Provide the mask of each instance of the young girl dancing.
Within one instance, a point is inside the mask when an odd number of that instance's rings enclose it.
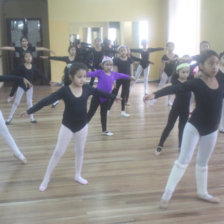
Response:
[[[93,70],[96,70],[101,69],[101,63],[104,56],[103,46],[102,45],[101,40],[100,38],[96,38],[94,41],[94,47],[91,49],[93,57]],[[92,77],[90,83],[88,83],[92,86],[93,86],[95,78],[96,77]]]
[[[166,84],[166,83],[170,82],[171,76],[175,70],[175,65],[178,58],[178,55],[174,53],[174,50],[175,46],[173,42],[167,42],[166,47],[166,54],[162,56],[160,67],[160,81],[158,87],[160,88]],[[168,95],[168,105],[171,106],[172,106],[172,99],[171,95]],[[152,103],[154,102],[156,101],[152,101]]]
[[[32,107],[33,87],[29,88],[24,85],[22,82],[18,83],[18,88],[16,94],[16,96],[9,115],[8,120],[7,118],[6,123],[8,126],[11,122],[13,118],[13,116],[21,100],[24,93],[25,92],[26,92],[27,102],[28,108]],[[15,73],[17,75],[25,78],[30,82],[32,83],[33,81],[34,75],[36,71],[39,75],[39,71],[34,64],[33,66],[32,63],[32,55],[30,52],[26,52],[24,55],[24,57],[25,63],[20,65],[17,69]],[[31,123],[35,123],[37,122],[34,118],[33,114],[31,114],[30,117],[30,121]],[[45,77],[41,76],[42,77],[45,79]]]
[[[86,76],[87,68],[84,64],[80,63],[74,63],[71,67],[68,74],[67,72],[64,77],[64,82],[65,86],[61,87],[59,90],[45,98],[40,101],[21,115],[22,116],[26,114],[32,114],[39,110],[43,107],[51,104],[57,100],[62,99],[65,104],[65,108],[56,146],[52,156],[50,160],[43,180],[40,186],[40,191],[45,191],[47,188],[50,180],[50,176],[61,158],[65,152],[73,136],[75,139],[75,162],[76,170],[74,179],[78,182],[82,184],[86,184],[89,182],[81,176],[84,153],[84,149],[88,131],[87,106],[87,100],[90,95],[99,96],[112,99],[117,97],[107,93],[94,88],[90,86],[85,84],[86,80]]]
[[[147,45],[147,40],[143,40],[141,41],[142,47],[142,49],[131,49],[131,52],[138,53],[142,54],[141,55],[142,60],[138,66],[135,74],[135,78],[136,82],[137,80],[140,76],[143,71],[144,73],[144,94],[148,94],[148,78],[150,70],[150,63],[148,62],[150,58],[150,53],[158,51],[164,50],[164,48],[148,48]],[[135,83],[134,81],[131,86],[133,87]]]
[[[38,51],[43,51],[51,53],[54,55],[55,55],[55,52],[47,48],[43,47],[35,47],[30,45],[27,38],[28,37],[22,36],[20,39],[21,46],[17,47],[7,46],[0,47],[0,50],[4,50],[13,51],[17,53],[18,53],[19,57],[15,64],[16,66],[16,67],[21,63],[23,62],[25,52],[29,52],[32,54],[32,53]],[[15,82],[12,88],[9,96],[7,100],[9,102],[11,102],[13,99],[13,97],[18,87],[16,83]]]
[[[6,142],[11,148],[12,149],[15,156],[17,158],[25,164],[28,162],[22,153],[19,149],[15,142],[6,125],[1,111],[0,109],[0,133],[3,137]],[[1,75],[0,78],[0,82],[11,81],[23,82],[23,83],[26,87],[30,87],[33,85],[26,79],[21,77],[9,75]]]
[[[189,115],[189,109],[191,94],[191,92],[182,92],[177,94],[176,93],[176,97],[173,103],[172,109],[170,111],[168,118],[167,124],[165,128],[162,133],[159,143],[155,152],[155,155],[160,155],[161,152],[163,147],[164,143],[172,130],[177,119],[179,116],[179,126],[178,124],[179,132],[178,136],[179,138],[179,149],[181,146],[182,137],[183,133],[183,130],[188,119]],[[176,71],[171,80],[172,84],[174,85],[185,82],[188,79],[190,71],[190,64],[186,63],[180,63],[180,64],[176,66]]]
[[[211,156],[215,146],[217,137],[217,131],[221,115],[224,87],[224,78],[216,75],[219,69],[219,58],[216,52],[210,50],[206,50],[200,56],[199,65],[202,72],[200,78],[191,80],[180,84],[170,86],[144,97],[144,100],[153,99],[169,94],[174,94],[192,91],[195,96],[196,106],[191,117],[185,126],[181,146],[181,151],[177,160],[175,161],[166,185],[165,189],[160,202],[160,208],[167,208],[173,193],[177,185],[183,176],[192,158],[197,143],[199,142],[196,163],[196,173],[197,195],[198,198],[212,203],[217,203],[221,200],[207,193],[207,187],[208,162]]]
[[[67,56],[40,56],[40,58],[52,60],[61,61],[66,63],[66,65],[67,65],[77,62],[81,62],[81,58],[77,56],[76,51],[76,47],[74,45],[70,45],[68,49],[68,51],[69,55]],[[52,108],[55,108],[59,102],[60,101],[57,101],[52,104]],[[67,69],[66,66],[65,69]]]
[[[126,46],[124,45],[122,45],[118,47],[118,50],[120,57],[117,57],[113,59],[113,64],[115,68],[115,71],[117,71],[120,73],[126,74],[127,75],[131,77],[129,78],[133,77],[132,73],[133,69],[133,65],[134,59],[131,58],[133,57],[128,57],[128,50]],[[121,86],[122,86],[121,97],[122,98],[121,105],[121,116],[125,117],[129,117],[131,115],[125,112],[125,105],[128,100],[129,94],[130,83],[130,79],[120,79],[116,81],[116,83],[115,87],[112,92],[114,95],[118,95],[118,94],[120,87]],[[108,112],[109,111],[113,103],[114,102],[111,102],[108,108]]]
[[[25,53],[28,52],[32,52],[30,53],[37,51],[43,51],[55,54],[55,52],[47,48],[43,47],[38,47],[30,46],[28,41],[27,37],[24,36],[20,38],[20,40],[21,46],[17,47],[8,46],[4,46],[0,47],[0,50],[4,50],[13,51],[17,52],[19,55],[19,59],[20,59],[19,63],[21,63],[21,59],[22,60]]]
[[[97,88],[106,92],[111,93],[113,85],[115,80],[120,79],[124,79],[129,80],[131,77],[128,75],[123,74],[112,71],[113,63],[113,62],[112,58],[105,56],[102,61],[102,66],[103,70],[98,70],[87,74],[88,77],[97,77],[98,79],[98,83]],[[114,133],[108,131],[107,128],[107,111],[110,103],[111,102],[106,99],[101,97],[99,98],[98,96],[94,96],[91,101],[90,107],[88,113],[88,120],[89,122],[95,113],[99,105],[100,105],[101,109],[101,115],[102,133],[103,135],[112,136],[113,134]]]

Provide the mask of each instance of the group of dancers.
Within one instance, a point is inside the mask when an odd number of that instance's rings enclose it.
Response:
[[[102,135],[113,136],[112,132],[107,130],[107,117],[114,100],[121,100],[121,117],[131,117],[125,111],[125,106],[128,101],[130,91],[142,72],[144,73],[144,101],[152,100],[154,105],[157,98],[168,95],[168,104],[171,108],[167,124],[154,155],[160,155],[165,141],[179,116],[179,157],[174,163],[164,192],[160,202],[160,208],[167,208],[176,186],[183,176],[190,162],[197,144],[199,141],[196,168],[197,197],[208,202],[218,203],[219,199],[207,193],[207,184],[208,162],[214,149],[218,133],[218,127],[220,122],[220,133],[224,132],[223,100],[224,90],[224,52],[219,55],[211,49],[208,41],[203,41],[200,46],[201,51],[199,55],[191,57],[186,55],[180,58],[174,52],[174,43],[170,42],[166,44],[166,54],[161,58],[159,87],[163,88],[149,95],[148,86],[148,75],[150,68],[150,52],[163,50],[163,48],[147,48],[147,41],[142,41],[143,49],[130,49],[124,45],[119,46],[116,51],[103,47],[97,37],[93,48],[86,45],[81,49],[75,45],[71,45],[68,49],[69,56],[58,57],[54,56],[42,57],[47,59],[64,61],[66,65],[63,78],[63,86],[58,90],[32,106],[32,82],[34,71],[32,63],[32,54],[28,49],[28,45],[22,45],[24,62],[18,68],[14,76],[5,75],[0,77],[0,81],[16,81],[18,87],[15,99],[9,116],[6,122],[8,126],[11,122],[15,111],[19,104],[24,92],[26,92],[28,108],[21,116],[30,115],[30,123],[36,123],[33,114],[45,107],[63,99],[65,106],[62,122],[59,132],[56,146],[50,160],[42,182],[39,188],[40,191],[45,191],[48,186],[52,172],[65,152],[72,138],[75,137],[75,162],[76,170],[74,179],[81,184],[89,183],[81,174],[83,165],[84,151],[88,130],[88,125],[100,104]],[[2,135],[13,150],[15,156],[25,163],[27,162],[25,156],[21,153],[9,132],[0,113],[1,131]],[[192,94],[195,101],[195,107],[189,118],[189,107],[192,100]],[[131,73],[134,60],[139,62],[135,75]],[[93,95],[90,105],[87,111],[87,100],[90,95]],[[133,57],[130,52],[138,52],[142,58]],[[98,81],[96,88],[92,87],[95,77]],[[173,94],[177,95],[172,103],[169,95]],[[122,87],[121,98],[117,96],[121,85]],[[86,76],[91,78],[90,84],[86,84]],[[120,55],[113,58],[107,53]],[[7,50],[7,47],[1,47],[0,50]],[[197,62],[192,64],[192,60]]]

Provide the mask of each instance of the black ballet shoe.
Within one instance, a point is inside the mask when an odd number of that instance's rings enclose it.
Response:
[[[11,123],[12,119],[7,119],[5,123],[7,125],[9,125]]]

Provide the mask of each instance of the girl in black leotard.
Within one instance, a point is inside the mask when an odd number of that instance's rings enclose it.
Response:
[[[94,41],[94,47],[92,48],[91,49],[92,54],[93,58],[93,66],[92,70],[94,71],[97,70],[102,69],[101,64],[102,60],[104,56],[104,53],[102,45],[101,40],[100,38],[96,38]],[[96,77],[92,77],[90,82],[90,86],[93,86],[95,78]]]
[[[20,76],[25,78],[30,81],[29,82],[33,83],[33,81],[35,73],[42,77],[42,78],[46,79],[43,75],[42,76],[36,66],[32,64],[32,55],[30,52],[26,52],[24,55],[24,59],[25,63],[19,65],[16,70],[15,73],[17,76]],[[21,82],[17,83],[17,87],[18,86],[15,99],[13,104],[8,118],[6,122],[6,123],[8,126],[11,122],[13,118],[13,116],[16,110],[19,105],[21,100],[24,93],[25,92],[26,92],[27,102],[28,108],[32,107],[33,89],[33,87],[28,88],[22,83]],[[34,118],[33,114],[31,114],[30,117],[30,122],[32,123],[36,123],[36,121]]]
[[[165,128],[162,133],[158,146],[155,152],[155,155],[159,155],[161,152],[165,141],[169,135],[175,124],[178,117],[179,117],[179,126],[178,124],[179,132],[179,147],[180,149],[182,138],[183,130],[186,123],[188,119],[189,113],[189,107],[191,95],[191,94],[190,90],[189,92],[185,92],[176,94],[176,96],[174,100],[172,108],[170,111],[166,127]],[[176,68],[176,72],[173,76],[172,80],[171,81],[172,85],[176,85],[176,84],[185,82],[188,79],[190,70],[190,65],[187,63],[180,63]]]
[[[21,44],[21,47],[17,47],[7,46],[0,47],[0,50],[4,50],[13,51],[17,52],[19,55],[20,60],[19,63],[21,63],[25,53],[28,52],[32,52],[30,53],[37,51],[44,51],[49,52],[55,54],[53,51],[47,48],[43,47],[36,47],[30,46],[27,38],[23,36],[23,38],[22,36],[20,40]]]
[[[181,151],[178,158],[175,162],[172,169],[164,192],[161,199],[160,204],[160,208],[167,208],[173,193],[177,185],[183,176],[187,167],[191,160],[196,146],[199,141],[196,163],[196,173],[197,195],[200,199],[213,203],[217,203],[221,200],[207,193],[207,184],[208,162],[215,147],[221,114],[224,89],[224,80],[223,76],[216,76],[219,69],[219,57],[215,51],[207,50],[200,54],[199,64],[201,72],[200,78],[191,80],[180,84],[170,86],[165,88],[145,97],[145,100],[157,98],[165,95],[170,94],[192,91],[195,96],[196,106],[191,117],[185,126],[181,146]]]
[[[167,42],[166,47],[166,54],[162,56],[160,66],[160,72],[159,70],[160,76],[160,81],[158,87],[160,88],[165,85],[165,84],[170,82],[171,78],[171,76],[175,70],[175,66],[178,59],[178,55],[174,53],[174,50],[175,46],[173,42]],[[168,95],[168,105],[171,106],[172,106],[172,99],[171,95]]]
[[[125,74],[131,77],[133,77],[132,73],[133,69],[132,65],[134,61],[134,59],[133,58],[128,56],[128,51],[126,46],[124,45],[122,45],[118,47],[119,57],[115,57],[113,60],[113,64],[117,72]],[[127,101],[129,96],[129,91],[131,79],[126,80],[122,79],[120,79],[116,81],[116,85],[112,92],[114,95],[118,95],[119,90],[122,85],[121,99],[122,97],[121,106],[121,116],[125,117],[129,117],[131,115],[125,112],[125,105]],[[110,105],[109,103],[108,111],[110,110],[113,103],[113,101],[111,101]]]
[[[76,54],[76,47],[74,45],[70,45],[72,46],[69,46],[68,51],[69,55],[67,56],[40,56],[41,58],[46,59],[60,61],[65,62],[67,65],[70,64],[77,62],[81,62],[81,58],[80,60]]]
[[[114,95],[101,91],[90,86],[85,84],[86,80],[86,76],[87,68],[84,64],[80,63],[74,63],[71,67],[68,74],[64,75],[64,86],[54,93],[38,102],[38,103],[21,115],[34,113],[39,110],[43,107],[49,105],[57,100],[62,99],[65,104],[65,108],[63,116],[62,124],[60,129],[58,138],[56,146],[53,154],[50,160],[43,180],[40,186],[40,191],[44,191],[47,189],[51,174],[66,150],[70,142],[73,137],[75,138],[75,162],[76,170],[74,179],[78,182],[82,184],[87,184],[88,182],[86,179],[82,178],[81,174],[83,162],[85,144],[88,132],[87,103],[88,98],[90,95],[99,96],[112,99],[117,98]]]
[[[61,61],[66,63],[66,67],[68,65],[76,62],[81,62],[81,59],[78,55],[77,57],[76,51],[76,47],[74,45],[70,45],[68,49],[68,51],[69,55],[67,56],[41,56],[41,58],[46,59],[52,60]],[[59,102],[58,100],[56,101],[52,104],[52,108],[55,108],[56,106]],[[65,66],[65,69],[63,70],[66,70],[66,68]]]
[[[144,94],[148,94],[148,78],[150,70],[150,63],[148,62],[150,59],[150,54],[154,52],[164,50],[164,48],[148,48],[147,45],[147,41],[143,39],[141,43],[143,48],[141,49],[131,49],[131,52],[138,53],[142,54],[141,55],[141,57],[142,61],[139,64],[136,71],[135,76],[135,78],[136,82],[142,72],[144,73]],[[133,82],[132,86],[136,83],[134,82]]]
[[[55,52],[47,48],[43,47],[38,47],[30,46],[28,40],[25,36],[24,36],[20,38],[21,46],[19,47],[6,46],[0,47],[0,50],[3,50],[14,51],[19,54],[19,59],[17,65],[16,63],[16,67],[21,63],[23,63],[24,55],[26,52],[30,52],[31,54],[36,51],[43,51],[48,52],[54,54],[55,54]],[[9,102],[11,102],[16,91],[18,86],[17,86],[15,82],[12,88],[9,96],[7,100]]]

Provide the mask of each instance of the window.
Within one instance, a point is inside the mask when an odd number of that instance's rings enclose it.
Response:
[[[149,25],[148,21],[140,21],[139,24],[139,47],[141,47],[141,42],[142,40],[146,40],[149,41]]]
[[[168,41],[175,42],[175,51],[180,57],[186,54],[191,55],[197,54],[199,49],[200,35],[200,0],[169,0],[169,8],[168,31]]]
[[[117,29],[115,28],[109,28],[108,31],[108,39],[112,41],[113,44],[116,40],[117,38]]]

